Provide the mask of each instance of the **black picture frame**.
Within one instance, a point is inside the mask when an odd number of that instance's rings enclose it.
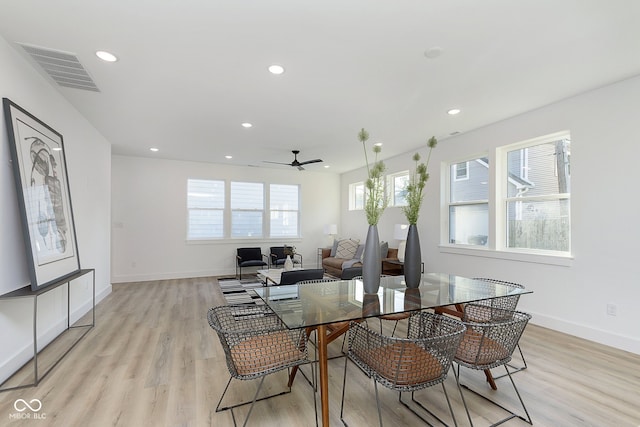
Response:
[[[12,160],[12,164],[22,221],[31,287],[34,291],[80,271],[80,264],[67,170],[66,160],[62,135],[18,105],[3,97],[3,107]]]

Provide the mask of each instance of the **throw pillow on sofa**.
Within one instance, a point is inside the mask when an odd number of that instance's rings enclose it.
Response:
[[[381,259],[383,259],[387,258],[389,249],[389,245],[388,242],[383,241],[381,242],[380,243],[381,255]],[[361,252],[359,251],[360,256],[359,257],[362,261],[364,258],[364,247],[363,247]]]
[[[335,257],[345,259],[353,259],[356,253],[359,244],[359,240],[344,239],[339,241],[337,246],[336,251]]]

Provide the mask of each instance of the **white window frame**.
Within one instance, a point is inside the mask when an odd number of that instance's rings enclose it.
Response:
[[[269,190],[269,220],[267,225],[269,229],[269,238],[300,238],[300,185],[296,184],[284,184],[272,183],[268,185]],[[274,235],[271,226],[271,219],[276,215],[281,213],[296,213],[296,229],[294,235]],[[285,209],[276,209],[272,208],[272,193],[273,186],[281,186],[294,187],[297,189],[296,204],[293,203]]]
[[[463,161],[461,162],[453,163],[453,165],[455,169],[454,179],[455,181],[459,181],[468,180],[469,178],[469,161]],[[459,177],[458,174],[458,165],[464,163],[465,165],[465,173],[464,175]]]
[[[294,184],[297,188],[297,205],[291,209],[271,210],[271,185],[292,185],[288,184],[270,183],[250,181],[216,179],[204,178],[188,178],[186,187],[187,191],[186,198],[186,206],[187,210],[186,219],[186,241],[190,243],[217,243],[232,240],[236,241],[241,240],[254,241],[259,240],[263,241],[270,240],[281,240],[286,237],[290,241],[294,241],[301,238],[301,184]],[[232,237],[232,212],[239,209],[231,209],[231,192],[232,182],[258,184],[262,185],[263,208],[258,210],[262,212],[262,231],[260,236],[242,236]],[[198,181],[214,182],[218,184],[223,183],[223,189],[224,206],[221,208],[190,208],[189,197],[189,183],[191,180]],[[190,211],[195,209],[203,210],[201,209],[222,211],[222,223],[223,235],[219,236],[191,237]],[[297,218],[296,236],[273,236],[271,233],[270,220],[273,212],[296,212]],[[256,211],[256,209],[250,209],[246,211]]]
[[[571,257],[571,232],[572,228],[571,213],[571,192],[542,196],[508,197],[508,182],[505,176],[508,172],[507,163],[508,152],[519,150],[523,153],[521,167],[523,178],[528,180],[529,174],[529,161],[527,148],[563,139],[571,140],[570,131],[563,131],[496,148],[497,157],[503,166],[500,175],[496,175],[498,183],[495,201],[499,201],[499,207],[496,211],[496,250],[565,257]],[[516,202],[524,204],[528,201],[558,201],[564,199],[568,200],[569,220],[569,247],[567,251],[507,247],[507,207],[509,202]],[[554,175],[557,176],[557,169],[554,161]]]
[[[445,185],[444,196],[445,201],[442,214],[445,219],[446,227],[442,231],[441,242],[446,245],[461,247],[471,247],[483,249],[489,247],[492,243],[491,208],[491,187],[489,182],[489,190],[488,199],[469,200],[453,202],[451,200],[451,181],[457,182],[469,179],[469,163],[475,161],[479,161],[483,163],[482,158],[488,158],[487,154],[476,154],[474,156],[455,161],[443,163],[442,171],[446,178],[443,181]],[[489,230],[487,246],[473,245],[465,242],[461,243],[450,243],[450,211],[451,207],[463,206],[482,205],[488,205],[489,221],[487,225]],[[457,164],[466,163],[466,173],[464,178],[457,178]],[[454,173],[450,173],[453,166],[455,170]],[[491,178],[491,168],[489,168],[489,175]],[[489,164],[492,164],[490,159]]]
[[[570,139],[570,131],[566,130],[513,144],[498,147],[484,155],[477,155],[454,161],[442,161],[441,166],[441,216],[443,220],[440,232],[440,251],[444,253],[478,256],[489,258],[562,266],[572,266],[573,258],[571,251],[571,237],[569,239],[569,251],[555,251],[519,248],[507,248],[506,243],[506,237],[507,217],[506,213],[507,203],[506,198],[508,187],[506,180],[501,178],[508,172],[507,161],[507,153],[519,147],[523,148],[565,138]],[[449,244],[449,207],[452,175],[449,167],[453,164],[459,163],[463,161],[482,157],[488,157],[490,166],[489,171],[489,237],[487,246]],[[569,236],[571,235],[572,222],[570,217]]]
[[[407,205],[406,201],[402,203],[396,201],[396,190],[402,191],[406,188],[396,188],[396,179],[402,177],[406,177],[408,185],[410,178],[410,174],[409,170],[405,170],[392,174],[387,175],[387,189],[389,203],[388,206],[391,207],[393,206],[398,207],[405,206]]]
[[[349,184],[349,210],[352,211],[359,210],[363,210],[366,202],[366,197],[365,184],[363,181]],[[356,196],[357,196],[358,189],[361,189],[362,195],[362,206],[357,206],[357,200]]]
[[[187,178],[187,185],[187,240],[192,241],[215,240],[223,239],[225,236],[225,210],[227,205],[226,196],[226,188],[224,180],[213,180],[193,178]],[[205,206],[190,207],[190,200],[197,200],[198,196],[190,194],[190,185],[192,181],[197,181],[208,182],[215,185],[219,185],[222,184],[222,189],[223,205],[221,208],[213,207],[203,207]],[[213,234],[201,237],[191,237],[193,233],[192,233],[191,228],[196,224],[192,224],[191,219],[191,211],[203,211],[222,212],[222,223],[220,224],[222,228],[222,236],[211,235]],[[193,195],[196,199],[192,199]]]
[[[265,231],[266,226],[265,221],[265,215],[266,207],[265,209],[266,197],[266,184],[262,182],[242,181],[234,180],[230,182],[230,192],[229,190],[230,200],[229,205],[231,217],[229,224],[230,230],[230,238],[235,239],[242,239],[253,238],[260,239],[267,235]],[[260,207],[256,208],[234,208],[233,203],[234,194],[233,189],[233,183],[240,184],[251,184],[262,187],[262,203]],[[253,236],[233,236],[233,212],[261,213],[261,225],[259,235]]]

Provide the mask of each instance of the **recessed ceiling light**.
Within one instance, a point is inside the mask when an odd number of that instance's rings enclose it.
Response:
[[[380,147],[384,144],[382,142],[378,142],[373,145],[376,146]]]
[[[60,147],[55,147],[51,150],[56,151],[62,151],[62,148]]]
[[[447,114],[452,115],[456,115],[460,113],[461,111],[461,110],[457,108],[454,108],[447,111]]]
[[[268,67],[269,72],[273,73],[271,74],[279,75],[284,73],[284,67],[275,64]]]
[[[119,59],[116,56],[109,52],[105,51],[96,51],[96,56],[104,61],[109,62],[115,62]]]
[[[330,168],[330,165],[324,165],[324,168]]]
[[[153,147],[149,149],[151,150],[150,151],[154,152],[158,152],[160,150],[157,148]]]
[[[234,157],[230,155],[226,155],[225,158],[227,159],[231,159]]]
[[[241,127],[247,128],[251,128],[253,125],[252,124],[248,122],[245,122],[241,124],[243,126]]]

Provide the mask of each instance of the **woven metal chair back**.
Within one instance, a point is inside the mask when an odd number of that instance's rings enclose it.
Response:
[[[339,279],[333,278],[322,278],[320,279],[304,280],[297,283],[299,285],[303,285],[320,283],[333,282],[337,281]]]
[[[306,336],[303,329],[297,329],[289,330],[267,306],[257,305],[227,305],[211,308],[208,312],[208,320],[211,327],[216,331],[224,350],[228,368],[232,377],[246,380],[262,377],[271,373],[307,362]]]
[[[512,354],[531,316],[527,313],[490,307],[480,304],[467,304],[464,309],[463,321],[467,328],[456,354],[455,361],[461,365],[474,369],[489,369],[508,363],[511,359]]]
[[[441,315],[425,312],[412,315],[407,338],[388,337],[370,329],[363,323],[351,322],[348,337],[348,356],[355,363],[369,376],[386,387],[396,391],[414,391],[441,383],[445,380],[453,357],[465,330],[465,326],[459,320]]]
[[[519,301],[520,295],[513,295],[503,296],[487,300],[478,301],[477,304],[480,304],[496,308],[507,310],[515,310]],[[493,279],[485,278],[475,278],[475,280],[480,280],[485,282],[489,284],[497,284],[504,285],[513,288],[524,289],[524,286],[516,283]]]

